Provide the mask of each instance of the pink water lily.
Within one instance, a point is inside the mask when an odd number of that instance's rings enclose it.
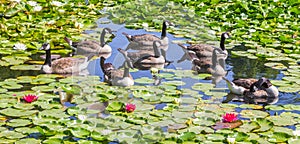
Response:
[[[125,108],[126,112],[132,112],[136,109],[136,105],[134,104],[126,104]]]
[[[238,120],[237,115],[238,114],[232,113],[226,113],[226,114],[222,116],[223,120],[223,122],[229,122],[230,123]]]
[[[38,96],[30,94],[23,96],[23,100],[24,100],[28,103],[30,103],[38,99]]]

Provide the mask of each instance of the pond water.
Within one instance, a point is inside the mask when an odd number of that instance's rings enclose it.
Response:
[[[300,64],[298,22],[294,21],[297,17],[298,3],[279,1],[220,2],[212,1],[163,1],[159,0],[115,1],[92,1],[87,5],[81,1],[60,2],[56,1],[9,1],[0,2],[3,7],[1,17],[5,22],[0,24],[1,29],[0,68],[0,143],[171,143],[300,143],[300,113],[299,84]],[[124,32],[132,35],[148,33],[160,36],[159,28],[162,20],[169,20],[176,25],[167,30],[170,41],[166,59],[174,62],[166,66],[155,75],[161,81],[158,85],[154,84],[153,71],[147,70],[130,70],[136,85],[129,87],[122,87],[110,86],[103,82],[103,74],[100,68],[99,59],[95,59],[88,64],[89,76],[65,76],[54,74],[41,74],[39,70],[44,61],[41,56],[45,52],[37,49],[45,42],[50,42],[53,54],[66,55],[71,51],[67,43],[63,41],[64,36],[79,40],[87,38],[98,38],[103,28],[107,27],[113,29],[115,37],[106,38],[110,40],[109,45],[113,48],[112,55],[106,60],[118,68],[123,64],[124,58],[116,49],[125,49],[129,43],[122,33]],[[176,43],[201,42],[219,46],[216,35],[228,30],[233,38],[225,43],[229,53],[226,61],[227,79],[232,80],[236,78],[259,78],[263,76],[269,78],[273,84],[279,88],[280,93],[278,99],[267,99],[269,104],[250,104],[230,95],[224,79],[214,85],[214,79],[208,74],[196,74],[191,70],[193,66],[191,61],[182,57],[186,54]]]
[[[263,65],[268,61],[260,59],[251,59],[244,57],[231,56],[231,51],[237,50],[241,50],[246,49],[244,46],[241,45],[231,48],[227,46],[229,52],[229,56],[226,61],[226,68],[228,72],[226,76],[227,79],[232,80],[235,78],[257,78],[264,77],[268,78],[272,80],[281,80],[284,76],[280,70],[275,70],[269,67]],[[143,29],[136,29],[138,30],[124,28],[124,25],[115,24],[111,22],[107,24],[101,24],[102,21],[110,21],[106,18],[100,18],[98,26],[101,28],[108,27],[115,31],[115,36],[109,44],[113,50],[112,54],[107,60],[107,62],[111,62],[114,66],[119,67],[123,64],[124,60],[123,56],[117,51],[117,48],[125,49],[129,43],[125,36],[121,33],[125,32],[131,35],[143,34],[147,33],[156,35],[160,37],[161,32],[149,32]],[[167,35],[171,42],[167,51],[167,59],[173,61],[170,65],[166,66],[165,65],[165,69],[170,69],[191,70],[192,66],[192,62],[188,59],[180,62],[178,62],[184,54],[184,50],[176,44],[171,41],[183,41],[187,39],[183,38],[178,38],[168,33]],[[300,104],[299,99],[300,94],[296,93],[281,93],[280,91],[279,100],[274,104],[278,105],[291,104]],[[88,69],[91,75],[103,76],[99,63],[99,59],[91,62]],[[180,88],[191,88],[194,84],[199,82],[210,83],[213,81],[209,80],[198,79],[188,78],[184,78],[180,80],[186,83]],[[139,70],[131,73],[134,79],[145,77],[152,78],[150,70]],[[217,84],[216,87],[221,88],[228,88],[224,80],[223,80]],[[210,99],[210,96],[204,95],[203,99]],[[240,104],[240,102],[231,102],[230,103]],[[93,33],[93,31],[87,31],[87,33]],[[164,79],[161,81],[169,81]],[[228,92],[228,90],[225,91]]]
[[[231,56],[231,51],[247,49],[244,46],[240,45],[238,46],[227,46],[229,52],[229,56],[226,61],[226,68],[228,72],[226,76],[227,79],[232,80],[235,78],[259,78],[263,76],[272,80],[281,80],[285,75],[279,70],[275,70],[269,67],[264,66],[267,60],[252,59],[246,58],[248,57]],[[100,28],[108,27],[115,31],[114,34],[115,36],[109,44],[113,48],[112,54],[106,61],[111,63],[118,68],[123,64],[124,60],[123,56],[117,51],[117,48],[125,49],[129,43],[125,36],[121,33],[125,32],[132,35],[149,33],[155,35],[160,36],[160,32],[149,32],[143,29],[136,29],[138,30],[124,28],[124,25],[115,24],[111,22],[107,23],[110,20],[106,18],[101,18],[97,21],[99,29]],[[191,70],[192,66],[191,61],[187,59],[183,61],[179,61],[185,53],[177,44],[171,41],[183,41],[187,39],[175,37],[171,34],[167,34],[171,42],[167,51],[167,59],[173,61],[170,65],[166,66],[165,65],[165,69],[170,69]],[[14,78],[22,75],[33,76],[37,75],[41,72],[37,71],[24,71],[12,70],[8,67],[0,67],[0,72],[4,74],[1,78],[3,80],[9,78]],[[300,104],[300,94],[296,93],[284,93],[280,92],[279,98],[278,102],[273,103],[277,105],[292,104]],[[88,69],[90,75],[94,75],[104,77],[99,63],[99,59],[95,60],[90,62]],[[210,83],[213,81],[209,80],[198,79],[188,78],[183,78],[182,81],[186,84],[180,87],[183,88],[191,88],[194,84],[199,82]],[[131,73],[134,79],[145,77],[152,78],[150,70],[138,70]],[[221,88],[228,88],[224,80],[223,80],[217,84],[216,87]],[[94,30],[86,30],[85,33],[89,34],[94,33]],[[31,59],[40,59],[38,55],[33,55]],[[210,96],[204,95],[203,99],[210,99]],[[30,88],[30,84],[29,86],[21,89],[21,90],[25,90]],[[233,103],[240,104],[240,102],[234,102],[230,101],[229,103]],[[169,80],[163,79],[162,82]],[[105,21],[105,24],[102,22]]]

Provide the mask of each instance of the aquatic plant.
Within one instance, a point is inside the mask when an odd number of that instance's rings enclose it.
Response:
[[[125,110],[127,112],[132,112],[136,109],[136,105],[134,104],[132,104],[128,103],[127,105],[126,103]]]
[[[38,98],[38,96],[32,94],[28,94],[28,95],[23,96],[23,100],[27,102],[28,103],[30,103],[37,100]]]
[[[238,120],[237,114],[233,113],[227,113],[222,116],[222,121],[225,122],[229,122],[230,123],[235,121]]]

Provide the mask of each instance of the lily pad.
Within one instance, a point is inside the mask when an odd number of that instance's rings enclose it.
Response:
[[[241,117],[248,118],[264,118],[268,116],[269,114],[266,112],[261,111],[257,110],[243,110],[240,112],[241,116]]]
[[[41,65],[13,65],[15,66],[11,66],[10,69],[13,70],[41,70]]]
[[[19,117],[28,116],[38,113],[38,111],[36,110],[21,110],[10,108],[5,108],[7,109],[0,110],[0,113],[4,115],[15,117]]]

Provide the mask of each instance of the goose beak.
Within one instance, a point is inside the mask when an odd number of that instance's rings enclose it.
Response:
[[[38,49],[40,50],[46,50],[50,49],[50,44],[48,43],[44,43],[41,47],[41,48]]]

